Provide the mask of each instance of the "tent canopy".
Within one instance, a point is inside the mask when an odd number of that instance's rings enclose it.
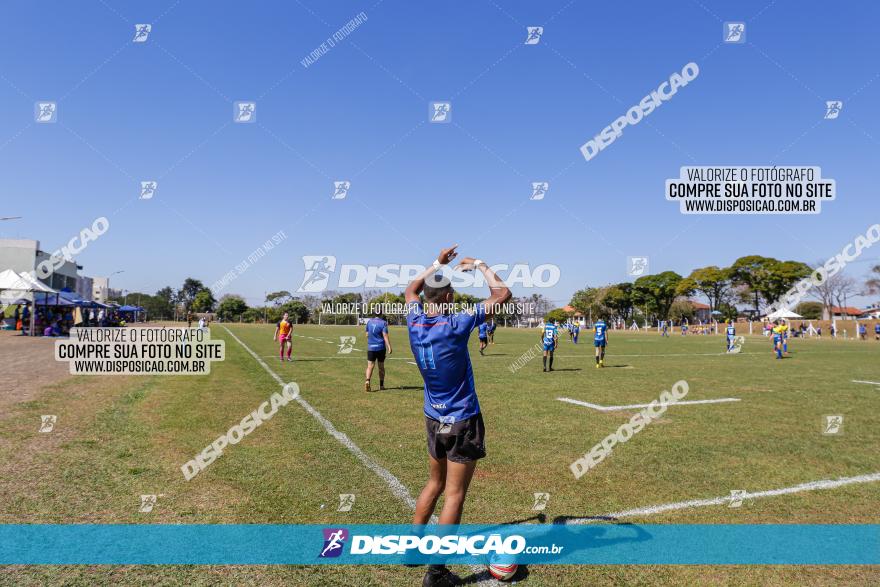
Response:
[[[118,311],[123,312],[140,312],[145,310],[142,307],[136,306],[125,305],[118,308]]]
[[[766,318],[770,320],[783,319],[797,319],[802,318],[802,316],[790,310],[784,309],[780,309],[766,316]]]
[[[12,290],[26,292],[35,292],[58,293],[57,291],[47,286],[27,273],[17,273],[10,269],[0,272],[0,290]]]

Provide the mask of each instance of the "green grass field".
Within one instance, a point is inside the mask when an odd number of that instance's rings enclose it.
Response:
[[[513,374],[508,367],[539,340],[538,330],[500,329],[485,358],[478,355],[476,334],[471,341],[472,362],[487,430],[488,457],[480,462],[467,501],[463,523],[498,523],[533,518],[533,492],[550,493],[545,520],[594,516],[676,502],[725,496],[735,489],[760,492],[816,481],[880,473],[880,387],[851,381],[880,381],[880,342],[793,340],[789,358],[775,361],[767,339],[747,336],[741,355],[724,355],[724,337],[611,332],[605,369],[595,370],[589,334],[576,346],[562,335],[553,373],[542,373],[540,355]],[[227,360],[213,365],[210,376],[73,377],[47,389],[0,420],[0,498],[4,523],[409,523],[412,511],[370,470],[295,401],[187,483],[179,467],[280,388],[276,380],[220,325],[213,326],[212,337],[226,339]],[[361,327],[296,326],[293,363],[279,363],[271,326],[230,325],[229,329],[285,381],[298,382],[304,399],[372,459],[395,476],[415,497],[427,476],[421,381],[403,328],[392,327],[386,392],[364,393],[365,342]],[[397,567],[166,567],[2,567],[0,583],[7,585],[84,585],[107,584],[168,585],[419,585],[424,569]],[[529,567],[526,583],[534,586],[705,584],[867,585],[880,583],[879,567],[744,567],[630,566],[577,567],[548,565]],[[880,523],[880,481],[746,500],[740,508],[718,505],[628,516],[625,521],[651,523]],[[681,378],[689,382],[688,400],[739,398],[739,402],[674,406],[578,481],[568,466],[630,417],[636,410],[602,412],[556,400],[564,397],[606,406],[649,403]],[[823,436],[823,417],[832,414],[844,415],[843,433]],[[358,351],[338,355],[339,336],[356,334]],[[38,434],[40,414],[58,415],[53,433]],[[153,512],[139,513],[141,494],[159,495]],[[351,512],[336,511],[342,493],[356,494]],[[453,568],[462,577],[472,574],[468,567]]]

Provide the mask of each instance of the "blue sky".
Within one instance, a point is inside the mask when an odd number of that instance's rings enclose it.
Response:
[[[461,252],[499,263],[556,263],[562,271],[558,286],[541,292],[562,305],[577,288],[626,280],[626,256],[648,255],[652,272],[728,264],[744,254],[758,254],[809,262],[827,259],[880,218],[873,178],[880,146],[880,125],[873,113],[880,98],[880,41],[873,30],[880,13],[877,3],[769,1],[639,3],[456,1],[434,4],[389,0],[377,2],[101,2],[4,2],[0,33],[0,216],[21,215],[24,219],[0,223],[0,236],[39,239],[46,250],[56,249],[99,216],[109,217],[111,229],[78,257],[86,275],[105,275],[121,269],[112,286],[150,292],[193,275],[210,285],[281,229],[289,238],[227,288],[256,304],[266,290],[295,289],[303,279],[302,255],[331,254],[342,263],[430,263],[441,246],[458,241]],[[686,216],[664,198],[664,181],[685,165],[768,165],[816,165],[837,182],[838,197],[815,216]],[[700,65],[699,77],[588,163],[577,148],[691,60]],[[299,62],[360,11],[368,20],[307,69]],[[427,124],[429,101],[452,100],[453,124]],[[257,101],[257,124],[232,124],[233,101]],[[722,21],[746,21],[746,44],[722,44]],[[36,100],[58,101],[58,124],[33,123]],[[140,180],[159,179],[159,192],[153,200],[137,201]],[[847,273],[860,279],[880,253],[871,249]],[[332,181],[353,181],[347,200],[331,201]],[[545,200],[529,201],[531,181],[551,181]],[[845,102],[839,119],[823,120],[825,99]],[[154,25],[147,43],[131,43],[136,22]],[[541,43],[525,46],[526,26],[544,26]]]

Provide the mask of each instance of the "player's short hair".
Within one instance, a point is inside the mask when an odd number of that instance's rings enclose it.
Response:
[[[443,303],[447,294],[453,292],[451,284],[447,282],[445,284],[437,286],[432,286],[425,283],[423,290],[425,298],[427,301],[435,303]]]

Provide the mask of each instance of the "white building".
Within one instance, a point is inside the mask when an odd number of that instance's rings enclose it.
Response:
[[[92,300],[93,296],[93,279],[90,277],[82,276],[78,276],[76,282],[76,293],[82,298],[86,300]]]
[[[109,281],[109,277],[92,277],[92,286],[91,299],[97,302],[105,303],[110,294]]]
[[[29,273],[34,272],[40,263],[51,259],[51,254],[41,250],[39,241],[28,239],[0,239],[0,270],[11,269],[17,272]],[[77,287],[78,270],[83,268],[72,261],[64,259],[47,278],[39,280],[53,289],[60,290],[66,288],[72,291],[76,291]]]

